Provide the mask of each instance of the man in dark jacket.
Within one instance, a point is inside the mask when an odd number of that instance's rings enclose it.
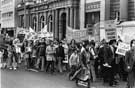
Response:
[[[110,61],[111,68],[110,75],[110,86],[115,86],[117,83],[115,79],[115,77],[118,73],[118,65],[116,63],[116,54],[115,53],[117,48],[116,47],[116,40],[114,39],[115,40],[110,40],[109,44],[110,46],[110,57],[111,61],[110,59],[111,63]]]
[[[114,78],[113,79],[113,74],[110,72],[112,72],[112,68],[111,64],[114,58],[113,59],[113,54],[111,48],[110,47],[106,42],[105,40],[99,50],[99,54],[98,55],[100,59],[102,72],[104,74],[102,74],[104,82],[109,82],[110,86],[113,86],[112,82]]]
[[[41,71],[44,71],[44,67],[45,59],[46,48],[46,44],[44,39],[41,39],[38,49],[38,58],[39,56],[37,63],[38,63],[38,67],[39,69],[39,64],[41,60]]]
[[[59,72],[62,72],[62,62],[65,56],[64,49],[63,45],[62,47],[62,42],[60,42],[58,48],[56,48],[56,55],[58,62],[58,66]]]

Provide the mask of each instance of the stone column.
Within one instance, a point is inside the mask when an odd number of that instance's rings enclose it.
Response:
[[[77,8],[75,6],[74,11],[74,27],[72,28],[76,29],[77,27]]]
[[[49,14],[48,16],[49,11],[47,11],[46,14],[46,18],[47,30],[49,33]]]
[[[59,15],[59,24],[58,22],[59,26],[59,40],[63,39],[62,38],[62,24],[61,20],[62,22],[61,15],[60,13]]]
[[[70,26],[70,8],[66,8],[68,9],[67,15],[68,19],[68,25],[66,26]]]
[[[110,0],[103,0],[101,1],[100,12],[100,21],[103,21],[110,20]]]
[[[86,0],[80,0],[80,14],[79,12],[80,16],[80,29],[84,29],[85,23],[85,6],[86,2],[85,4]]]
[[[29,28],[29,17],[27,13],[26,16],[26,20],[25,24],[26,28]]]
[[[46,12],[44,12],[44,23],[46,26],[47,15],[46,17]]]
[[[74,22],[74,17],[73,8],[71,6],[70,11],[70,27],[73,28]]]
[[[32,16],[33,15],[29,14],[29,19],[30,21],[29,25],[32,29]]]
[[[36,32],[38,32],[39,22],[39,15],[38,17],[39,14],[37,12],[36,17],[37,21],[36,22]]]
[[[59,37],[59,31],[58,26],[59,28],[58,24],[59,26],[59,20],[58,22],[59,19],[58,10],[55,10],[55,16],[54,14],[55,18],[55,34],[54,35],[57,40]]]
[[[69,20],[69,10],[68,12],[69,8],[67,8],[66,11],[66,26],[68,26]]]
[[[55,10],[53,10],[52,13],[52,23],[53,35],[55,34]],[[53,38],[55,38],[54,35]]]

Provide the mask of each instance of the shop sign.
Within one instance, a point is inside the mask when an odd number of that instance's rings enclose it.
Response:
[[[87,3],[86,6],[86,11],[97,10],[101,9],[100,8],[100,1],[92,3]]]

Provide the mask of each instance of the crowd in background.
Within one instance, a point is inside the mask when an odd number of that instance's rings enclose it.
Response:
[[[24,66],[25,70],[29,70],[31,69],[37,71],[44,71],[49,72],[52,74],[56,72],[62,73],[66,71],[67,73],[68,71],[70,80],[74,80],[73,76],[75,72],[79,68],[81,67],[89,69],[90,73],[91,82],[94,82],[102,78],[104,83],[108,83],[111,86],[117,86],[119,83],[119,81],[129,81],[127,80],[128,76],[128,72],[125,69],[126,63],[129,62],[125,60],[125,56],[119,55],[115,53],[118,45],[123,40],[110,40],[108,43],[104,38],[101,42],[97,43],[93,40],[90,41],[86,40],[79,43],[77,43],[74,39],[69,43],[65,40],[60,41],[56,40],[52,41],[53,40],[46,40],[45,37],[35,41],[31,40],[24,40],[22,44],[19,39],[16,38],[10,42],[7,49],[1,49],[0,56],[2,63],[2,67],[4,68],[16,70],[22,67],[20,66]],[[132,86],[127,88],[133,88],[133,83],[135,82],[129,82],[131,83],[127,83]],[[132,75],[133,74],[134,75],[135,73],[130,74]],[[133,81],[135,80],[134,78]]]

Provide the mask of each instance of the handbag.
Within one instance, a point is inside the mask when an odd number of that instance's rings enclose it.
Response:
[[[131,61],[133,62],[129,65],[130,64],[126,65],[125,71],[127,72],[131,72],[135,65],[134,61]]]
[[[129,62],[131,63],[130,64],[126,64],[126,66],[125,71],[130,72],[132,71],[135,65],[135,61],[133,60]],[[134,60],[135,56],[133,52],[132,51],[131,54]]]

